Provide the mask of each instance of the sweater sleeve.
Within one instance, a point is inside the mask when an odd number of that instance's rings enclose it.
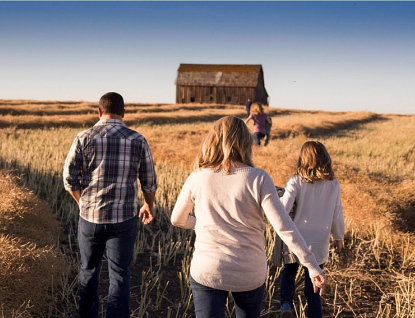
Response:
[[[288,214],[289,213],[293,207],[296,198],[297,192],[296,183],[294,182],[294,178],[291,176],[287,182],[285,186],[285,190],[283,195],[280,199],[280,200]]]
[[[196,222],[196,218],[190,214],[194,206],[194,203],[191,198],[191,181],[192,179],[190,175],[183,186],[172,212],[171,219],[172,225],[182,228],[189,229],[194,229]]]
[[[261,190],[261,205],[269,221],[279,236],[298,258],[301,264],[309,269],[310,277],[315,277],[323,272],[317,263],[313,253],[309,249],[306,243],[294,223],[291,219],[280,201],[271,177],[267,173],[264,178]]]
[[[332,237],[336,240],[340,240],[344,238],[344,219],[342,206],[341,201],[340,189],[340,185],[338,184],[337,200],[336,201],[331,230]]]

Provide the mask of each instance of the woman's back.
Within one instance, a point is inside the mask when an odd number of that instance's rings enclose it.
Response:
[[[226,175],[221,171],[216,172],[211,169],[205,169],[191,174],[184,186],[185,191],[190,195],[189,199],[194,202],[197,222],[195,227],[196,235],[195,250],[193,255],[191,275],[200,283],[220,289],[238,291],[253,289],[261,285],[265,279],[267,263],[265,253],[264,222],[263,213],[259,201],[262,193],[275,191],[272,180],[263,170],[251,167],[237,168],[233,174]]]

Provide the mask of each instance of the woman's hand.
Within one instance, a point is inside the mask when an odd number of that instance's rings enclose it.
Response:
[[[323,293],[326,281],[326,277],[325,277],[324,273],[320,274],[319,275],[312,278],[311,277],[314,288],[314,293],[317,293],[319,290],[320,297]]]

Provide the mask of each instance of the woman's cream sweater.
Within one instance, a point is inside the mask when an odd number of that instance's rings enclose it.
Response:
[[[265,249],[264,224],[264,213],[280,237],[298,257],[301,263],[309,269],[310,277],[316,276],[322,272],[299,232],[281,204],[272,179],[264,170],[251,167],[236,168],[233,174],[227,175],[220,171],[216,172],[211,169],[204,169],[190,174],[179,195],[171,217],[172,224],[179,227],[190,229],[195,229],[196,235],[195,246],[190,271],[192,277],[196,282],[212,288],[237,292],[253,290],[261,286],[265,282],[267,270],[267,263]],[[190,214],[194,207],[194,216]]]

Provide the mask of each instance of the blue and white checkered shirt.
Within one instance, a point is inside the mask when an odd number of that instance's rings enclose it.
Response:
[[[138,189],[137,178],[140,180],[141,188],[144,193],[151,193],[157,190],[156,176],[153,161],[149,147],[145,138],[137,132],[126,127],[122,120],[114,119],[102,119],[91,128],[79,133],[74,140],[64,164],[63,176],[65,189],[69,191],[81,190],[80,207],[80,216],[87,221],[100,224],[119,223],[135,217],[138,211],[138,202],[137,193]]]

